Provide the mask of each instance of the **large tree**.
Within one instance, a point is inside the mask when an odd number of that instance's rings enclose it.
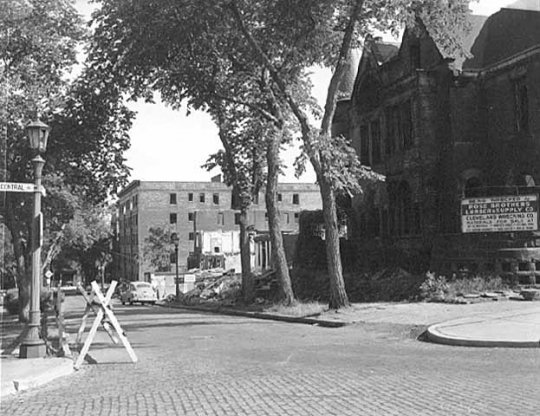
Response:
[[[102,201],[125,183],[128,173],[122,154],[129,145],[128,131],[133,115],[123,105],[121,96],[115,88],[99,81],[89,67],[77,78],[72,72],[76,65],[77,46],[84,42],[85,32],[83,21],[68,0],[0,0],[0,118],[1,180],[13,182],[32,182],[33,176],[30,160],[33,156],[28,148],[24,128],[28,121],[39,118],[52,127],[44,172],[44,184],[50,184],[60,179],[66,197],[69,193],[93,202]],[[24,320],[28,314],[30,278],[29,269],[30,247],[30,223],[32,204],[31,195],[7,193],[1,195],[2,220],[10,231],[16,265],[21,308],[20,318]],[[43,199],[43,212],[55,206],[54,211],[62,213],[62,218],[45,216],[45,229],[52,235],[64,221],[69,221],[69,203],[62,208],[60,204],[70,199],[58,200],[48,196]]]
[[[358,46],[358,40],[375,29],[392,30],[405,26],[414,27],[420,17],[434,39],[449,50],[459,49],[460,34],[466,25],[465,15],[468,11],[469,0],[320,0],[307,3],[301,0],[278,0],[255,4],[247,0],[229,0],[224,3],[260,62],[267,70],[289,104],[301,127],[304,150],[315,171],[321,192],[325,225],[325,236],[330,284],[330,308],[339,308],[349,304],[343,281],[337,216],[336,193],[344,191],[353,193],[361,191],[359,180],[374,180],[379,178],[367,168],[360,165],[358,158],[343,138],[331,136],[331,128],[338,98],[340,84],[346,70],[351,48]],[[299,100],[292,93],[287,77],[293,67],[300,75],[304,67],[316,63],[331,65],[333,70],[320,127],[316,128],[312,125]]]
[[[233,188],[234,202],[233,208],[239,210],[238,220],[240,231],[240,247],[242,274],[242,293],[244,302],[248,304],[254,301],[255,294],[254,281],[251,268],[251,242],[249,225],[248,211],[257,196],[264,181],[264,148],[261,144],[260,137],[264,129],[257,119],[249,118],[245,109],[234,104],[227,105],[220,101],[211,110],[219,129],[219,136],[224,149],[210,156],[205,167],[210,170],[219,165],[224,175],[225,183]]]
[[[129,88],[137,96],[143,96],[153,89],[159,89],[169,103],[178,105],[185,97],[194,106],[204,107],[214,97],[248,106],[279,126],[275,104],[286,102],[300,127],[305,158],[313,165],[322,195],[330,287],[330,307],[338,308],[349,304],[343,281],[336,210],[336,193],[343,192],[353,193],[362,191],[358,181],[379,179],[369,168],[361,165],[356,154],[345,139],[330,135],[341,80],[344,74],[351,48],[358,46],[362,38],[374,29],[395,30],[404,26],[414,26],[420,17],[436,41],[450,49],[459,46],[458,29],[464,26],[469,0],[290,0],[269,0],[262,2],[243,0],[181,0],[174,2],[160,0],[131,2],[126,0],[105,0],[97,22],[96,53],[102,71],[115,74],[118,83]],[[307,68],[315,64],[328,65],[334,70],[319,128],[314,127],[308,115],[311,108]],[[267,89],[261,89],[259,83],[263,78]],[[262,96],[266,105],[261,105],[257,98]]]
[[[130,92],[133,98],[144,98],[151,99],[153,91],[159,91],[163,100],[174,108],[179,108],[182,102],[186,102],[190,108],[203,109],[211,113],[219,128],[225,154],[222,161],[232,166],[230,161],[237,156],[228,154],[233,147],[226,143],[232,137],[237,139],[242,132],[232,132],[232,125],[222,122],[223,115],[234,108],[235,117],[243,113],[250,124],[254,120],[268,136],[258,138],[257,148],[263,148],[267,156],[268,172],[267,203],[269,215],[269,223],[282,295],[286,303],[291,303],[294,298],[284,252],[276,202],[276,189],[280,168],[279,152],[282,145],[290,139],[291,134],[290,111],[280,94],[274,94],[277,90],[266,69],[255,61],[255,56],[234,26],[233,19],[223,19],[223,10],[210,1],[190,1],[170,2],[165,0],[133,2],[104,0],[101,10],[95,16],[96,31],[90,59],[106,78],[110,78],[120,88]],[[229,182],[246,195],[246,183],[233,174]],[[239,161],[249,161],[244,158],[236,158],[236,167]],[[247,209],[249,205],[243,204],[242,209]],[[298,88],[302,94],[306,89]],[[293,76],[289,82],[296,82]]]

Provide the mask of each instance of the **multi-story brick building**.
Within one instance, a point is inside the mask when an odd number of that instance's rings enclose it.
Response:
[[[119,195],[115,220],[116,239],[115,246],[115,273],[117,277],[132,280],[142,280],[145,272],[143,264],[143,246],[151,228],[156,227],[179,234],[178,257],[179,267],[183,269],[200,266],[200,260],[197,255],[208,254],[239,253],[238,234],[238,211],[231,209],[234,205],[232,189],[217,180],[210,182],[158,182],[132,181]],[[278,203],[280,212],[282,232],[293,233],[298,230],[298,219],[301,211],[320,209],[322,205],[318,186],[314,184],[289,183],[278,185]],[[257,234],[266,234],[268,227],[263,191],[261,190],[248,214],[250,227]],[[253,253],[254,266],[267,266],[270,253],[269,242],[264,241],[253,249],[259,251]],[[220,267],[235,268],[239,271],[239,261],[230,261],[218,263]],[[171,265],[171,253],[163,253],[164,261]]]
[[[461,227],[460,204],[464,198],[538,195],[540,173],[540,11],[502,9],[491,17],[469,16],[471,30],[463,37],[466,54],[449,54],[431,38],[427,30],[422,26],[405,31],[400,45],[386,44],[378,40],[368,40],[359,63],[354,89],[339,104],[334,125],[334,133],[349,136],[363,163],[386,176],[386,181],[373,186],[353,201],[357,221],[353,231],[368,268],[396,264],[410,268],[442,270],[456,272],[462,270],[506,272],[529,277],[540,274],[540,235],[538,231],[463,233]]]

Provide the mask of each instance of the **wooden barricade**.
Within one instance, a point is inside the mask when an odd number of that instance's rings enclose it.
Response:
[[[77,336],[77,344],[80,344],[86,325],[86,320],[90,313],[95,313],[96,317],[78,357],[73,368],[79,369],[92,343],[98,328],[101,324],[115,345],[120,340],[123,344],[133,362],[137,362],[137,358],[125,334],[113,312],[110,304],[117,282],[113,281],[104,297],[95,280],[91,284],[92,290],[89,296],[80,284],[77,289],[85,299],[87,306]]]

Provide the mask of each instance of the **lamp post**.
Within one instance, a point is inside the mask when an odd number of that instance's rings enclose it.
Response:
[[[176,269],[175,276],[176,300],[178,301],[180,298],[179,278],[178,259],[178,252],[179,238],[177,233],[172,233],[171,236],[171,242],[174,244],[175,248],[175,271]]]
[[[41,182],[42,172],[45,161],[40,155],[46,150],[50,127],[40,121],[35,121],[29,123],[26,127],[27,135],[31,149],[35,151],[36,155],[32,160],[34,168],[35,189],[34,190],[34,205],[32,221],[32,234],[31,238],[32,258],[32,274],[30,290],[30,308],[28,328],[26,336],[23,340],[20,347],[20,358],[37,358],[45,356],[46,352],[45,342],[40,338],[39,332],[40,322],[40,297],[41,283],[40,270],[43,221],[41,211]]]

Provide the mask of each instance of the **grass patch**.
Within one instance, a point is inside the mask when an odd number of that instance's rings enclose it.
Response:
[[[315,316],[319,314],[328,310],[328,304],[314,301],[312,302],[298,302],[294,305],[288,306],[281,304],[275,304],[266,308],[264,308],[264,312],[267,312],[282,315],[298,317],[302,317]]]

